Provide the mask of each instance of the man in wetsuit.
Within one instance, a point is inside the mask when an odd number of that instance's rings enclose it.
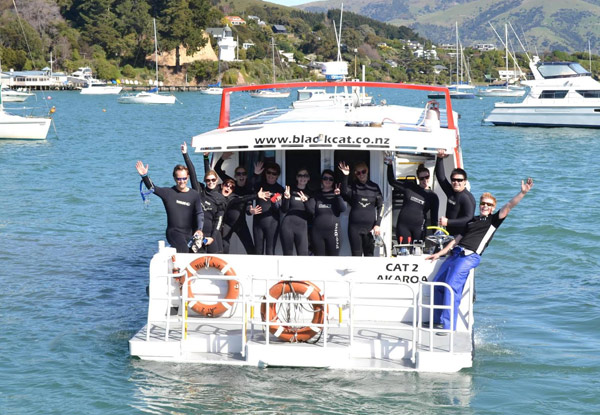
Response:
[[[466,171],[461,168],[456,168],[452,170],[450,177],[451,183],[446,178],[443,159],[448,156],[443,149],[439,149],[435,169],[436,177],[439,183],[447,197],[446,214],[439,219],[440,226],[446,227],[450,235],[455,236],[463,232],[467,223],[473,218],[476,204],[473,195],[466,189],[467,175]]]
[[[202,231],[204,216],[201,204],[201,200],[198,192],[191,190],[187,185],[189,177],[188,170],[184,165],[176,165],[173,171],[173,175],[176,185],[172,187],[156,187],[152,182],[148,176],[148,165],[144,166],[143,161],[137,161],[136,168],[147,188],[152,191],[162,200],[167,214],[167,223],[166,236],[167,240],[171,246],[176,248],[177,252],[184,253],[189,252],[188,242],[196,235],[201,238],[203,237]]]
[[[522,181],[520,192],[515,196],[497,212],[493,213],[497,200],[489,193],[484,193],[480,199],[480,215],[475,217],[468,223],[464,232],[459,235],[440,251],[426,258],[427,259],[435,260],[451,251],[450,255],[441,266],[433,280],[435,282],[443,282],[449,285],[454,293],[453,316],[453,321],[450,320],[450,309],[434,309],[434,327],[449,330],[455,330],[458,312],[464,286],[471,269],[477,267],[480,261],[480,257],[488,245],[498,228],[509,213],[533,187],[533,180],[529,177],[526,182]],[[434,304],[439,305],[451,305],[451,298],[450,291],[441,286],[436,286],[434,292]],[[439,335],[448,334],[439,331]]]

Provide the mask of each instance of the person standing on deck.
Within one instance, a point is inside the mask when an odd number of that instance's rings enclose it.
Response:
[[[498,211],[493,213],[496,206],[496,198],[489,193],[483,193],[480,199],[480,215],[475,217],[468,223],[464,232],[458,235],[440,251],[426,258],[430,260],[436,260],[451,251],[450,255],[441,266],[433,280],[435,282],[443,282],[449,285],[454,293],[453,319],[451,323],[449,309],[434,309],[434,325],[440,325],[447,330],[455,330],[458,312],[464,286],[471,269],[478,266],[482,254],[490,242],[496,231],[510,212],[533,187],[533,180],[529,178],[525,181],[521,181],[521,191],[515,196]],[[441,286],[436,286],[434,290],[434,304],[439,305],[451,305],[451,296],[449,290]]]
[[[292,187],[286,186],[282,201],[281,212],[286,214],[281,223],[281,242],[283,255],[293,255],[294,247],[298,256],[309,256],[308,231],[308,226],[309,214],[306,205],[312,194],[306,185],[311,179],[307,168],[300,168],[296,174],[296,185]]]
[[[144,165],[142,161],[137,161],[136,168],[142,179],[146,187],[159,197],[163,202],[167,216],[167,221],[166,236],[168,243],[180,253],[189,253],[188,242],[195,236],[202,238],[203,234],[202,230],[204,221],[204,215],[199,194],[191,190],[187,185],[189,177],[188,169],[182,165],[176,165],[173,171],[173,175],[176,185],[170,188],[164,187],[156,187],[148,176],[148,165]]]
[[[271,162],[264,163],[260,161],[255,164],[253,183],[254,183],[254,191],[263,193],[267,195],[267,199],[258,199],[256,208],[251,208],[250,212],[254,215],[253,222],[253,230],[256,253],[258,255],[274,255],[276,244],[278,237],[281,201],[284,189],[277,181],[282,169],[277,163]]]
[[[466,225],[474,216],[476,204],[475,200],[471,192],[466,189],[467,175],[466,171],[461,168],[456,168],[452,170],[450,177],[451,183],[447,180],[445,173],[443,159],[448,156],[443,149],[439,149],[436,161],[435,173],[439,183],[447,197],[446,214],[439,219],[440,226],[446,227],[450,235],[455,236],[463,232]]]

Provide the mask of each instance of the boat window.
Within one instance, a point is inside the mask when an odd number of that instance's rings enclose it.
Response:
[[[561,99],[566,97],[568,91],[566,90],[546,90],[542,91],[539,97],[541,99]]]
[[[585,98],[600,98],[600,90],[577,90],[576,92],[578,93]]]
[[[336,182],[342,182],[342,173],[337,167],[340,161],[343,161],[350,166],[351,172],[353,168],[357,163],[362,161],[366,163],[370,170],[370,151],[359,151],[337,150],[334,154],[334,164],[333,169],[335,173]]]
[[[589,76],[590,74],[587,70],[582,67],[579,63],[559,62],[551,62],[549,63],[544,63],[538,66],[538,69],[540,73],[545,79],[549,79],[562,77],[566,77]]]
[[[308,188],[313,191],[317,190],[320,185],[321,165],[320,159],[321,155],[319,150],[297,150],[286,152],[285,184],[292,186],[296,184],[296,173],[301,168],[307,168],[311,178],[308,184]]]

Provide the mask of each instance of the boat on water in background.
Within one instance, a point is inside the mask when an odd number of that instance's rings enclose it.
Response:
[[[600,83],[593,78],[590,73],[577,62],[541,62],[538,56],[534,56],[530,61],[529,65],[534,79],[521,82],[530,89],[522,102],[515,103],[497,102],[489,114],[485,116],[483,121],[498,126],[574,127],[600,128]]]
[[[211,152],[215,161],[224,153],[232,153],[222,165],[223,170],[231,172],[239,165],[251,167],[256,161],[275,162],[283,167],[278,182],[283,186],[295,183],[297,169],[306,169],[318,187],[323,169],[337,170],[338,163],[345,161],[352,165],[360,161],[367,163],[371,180],[381,184],[383,203],[381,230],[373,257],[352,257],[346,238],[348,219],[347,211],[339,218],[340,256],[284,256],[278,244],[273,255],[248,255],[241,244],[233,239],[228,254],[179,253],[161,241],[150,263],[147,324],[129,340],[130,354],[145,360],[266,367],[316,367],[348,370],[455,372],[472,366],[473,340],[473,272],[469,277],[461,295],[456,330],[445,330],[432,324],[433,310],[445,306],[433,305],[433,288],[445,284],[431,281],[444,260],[427,261],[425,256],[441,248],[450,239],[443,235],[430,234],[424,241],[406,245],[396,244],[393,224],[399,198],[386,183],[388,171],[383,159],[395,153],[395,176],[405,178],[414,175],[416,165],[423,163],[433,180],[437,149],[444,148],[450,156],[444,159],[446,171],[463,165],[457,114],[453,111],[448,91],[444,87],[383,83],[341,81],[323,83],[323,87],[360,87],[393,90],[394,103],[382,102],[368,106],[356,105],[295,108],[270,108],[248,114],[234,121],[230,119],[231,98],[241,93],[274,85],[227,87],[222,95],[217,129],[194,136],[191,143],[197,153]],[[420,107],[406,107],[406,93],[443,92],[445,109],[433,100]],[[282,88],[309,88],[313,83],[300,82],[277,85]],[[433,182],[432,187],[444,207],[447,199],[440,186]]]
[[[262,90],[250,92],[250,96],[256,98],[287,98],[290,94],[290,90],[266,89],[262,89]],[[276,82],[275,61],[275,47],[274,38],[272,38],[272,62],[273,84],[277,83]]]
[[[42,140],[47,138],[48,133],[52,119],[50,115],[42,117],[40,116],[23,116],[10,113],[5,111],[1,95],[0,96],[0,139]],[[51,115],[54,111],[54,106],[49,110]]]
[[[158,88],[159,84],[158,75],[158,51],[157,40],[156,19],[153,19],[154,33],[155,59],[155,87],[147,91],[143,91],[135,94],[127,94],[119,97],[117,101],[124,104],[174,104],[177,98],[172,94],[161,94]]]
[[[450,97],[453,99],[474,99],[475,97],[476,87],[471,84],[470,71],[464,58],[463,47],[459,39],[458,24],[457,21],[455,25],[456,29],[456,83],[446,86],[450,92]],[[437,99],[444,99],[444,94],[434,92],[428,95],[428,98]],[[467,80],[465,82],[464,78],[465,72]]]
[[[27,100],[31,96],[36,95],[33,93],[15,90],[11,89],[7,87],[2,87],[1,91],[2,97],[2,102],[23,102]]]
[[[87,80],[87,82],[81,89],[80,94],[85,95],[117,95],[121,92],[122,88],[121,86],[117,85],[116,81],[112,81],[116,83],[109,83],[92,78],[91,78]]]
[[[200,89],[199,91],[201,94],[210,95],[220,95],[223,93],[223,89],[220,82],[216,83],[218,84],[210,84],[205,88]]]

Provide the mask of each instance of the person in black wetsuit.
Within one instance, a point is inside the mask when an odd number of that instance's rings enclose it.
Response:
[[[429,211],[430,215],[430,222],[432,226],[437,225],[438,221],[439,200],[436,194],[428,188],[430,176],[429,170],[421,163],[417,169],[417,177],[419,184],[411,180],[403,181],[396,180],[393,168],[393,158],[386,158],[388,183],[394,188],[403,192],[403,201],[402,208],[398,216],[396,227],[396,236],[400,244],[406,243],[409,244],[417,240],[422,240],[424,236],[424,226]]]
[[[230,158],[233,153],[225,152],[213,167],[225,185],[229,180],[234,180],[235,186],[234,185],[233,195],[227,196],[228,202],[224,217],[222,231],[224,252],[229,253],[230,240],[234,233],[238,236],[245,249],[247,254],[255,254],[255,248],[253,240],[246,221],[246,213],[249,206],[246,202],[254,200],[256,194],[252,186],[248,182],[248,174],[246,168],[242,166],[235,167],[234,178],[227,175],[222,167],[224,161]]]
[[[226,204],[226,199],[221,193],[217,183],[218,180],[216,172],[209,169],[208,153],[205,153],[204,158],[205,175],[204,176],[205,184],[199,182],[197,177],[195,168],[187,152],[187,144],[184,142],[181,146],[182,155],[189,171],[191,185],[193,189],[199,193],[202,201],[202,205],[204,213],[204,223],[203,230],[204,236],[207,240],[205,247],[207,253],[223,253],[223,248],[221,230],[222,222]]]
[[[443,190],[447,197],[446,214],[439,219],[440,226],[445,226],[450,235],[455,236],[463,232],[468,222],[473,218],[476,204],[473,195],[466,188],[467,175],[466,171],[461,168],[456,168],[452,170],[450,177],[451,183],[447,180],[445,173],[443,159],[447,156],[444,149],[439,149],[435,169],[436,177]]]
[[[260,210],[252,209],[251,211],[254,215],[253,226],[253,230],[256,254],[261,255],[274,255],[278,232],[279,230],[280,208],[282,196],[284,189],[277,181],[281,171],[280,166],[276,163],[270,162],[265,164],[263,169],[263,162],[258,162],[255,166],[254,174],[255,192],[264,192],[269,197],[265,200],[259,198],[257,206]],[[260,181],[259,176],[264,172],[264,175]]]
[[[434,327],[449,330],[456,330],[456,326],[463,289],[471,269],[477,267],[480,262],[481,256],[497,230],[509,213],[533,187],[533,180],[529,178],[525,181],[521,181],[521,191],[516,195],[497,212],[493,213],[496,206],[496,199],[489,193],[482,194],[480,201],[480,215],[469,221],[464,231],[451,241],[440,251],[425,258],[434,261],[450,252],[450,256],[446,258],[433,279],[434,282],[442,282],[448,284],[454,293],[454,303],[452,304],[450,291],[442,286],[435,286],[434,293],[434,304],[439,305],[453,306],[453,319],[449,309],[434,308]],[[444,335],[448,332],[438,332],[437,335]]]
[[[195,235],[202,238],[203,234],[202,229],[203,228],[204,216],[200,198],[197,192],[191,190],[187,185],[189,177],[188,170],[185,166],[180,165],[176,165],[173,171],[173,175],[176,185],[170,188],[164,187],[156,187],[152,182],[148,176],[148,165],[144,166],[143,161],[137,161],[136,168],[142,179],[146,187],[154,192],[163,202],[167,215],[167,220],[166,237],[169,244],[181,253],[189,253],[188,243]]]
[[[353,170],[355,179],[351,185],[348,185],[348,180],[350,173],[350,168],[342,160],[337,167],[343,172],[343,179],[341,187],[341,193],[343,198],[347,201],[351,208],[348,225],[348,233],[352,256],[374,256],[374,236],[380,236],[380,226],[382,218],[383,202],[383,197],[380,189],[378,185],[368,179],[369,168],[365,162],[359,162],[355,165]]]
[[[339,218],[340,214],[346,210],[346,205],[341,196],[341,191],[339,186],[334,186],[334,171],[327,169],[322,172],[322,189],[312,196],[307,203],[307,210],[314,218],[313,224],[311,230],[311,240],[314,254],[320,256],[339,256],[340,246],[340,222]]]
[[[297,255],[307,256],[309,254],[308,249],[308,222],[309,216],[306,205],[309,199],[311,194],[307,188],[310,177],[308,170],[304,168],[297,170],[296,177],[297,184],[291,188],[287,185],[282,200],[281,212],[287,213],[281,223],[281,240],[283,255],[293,255],[294,246],[295,246]]]

